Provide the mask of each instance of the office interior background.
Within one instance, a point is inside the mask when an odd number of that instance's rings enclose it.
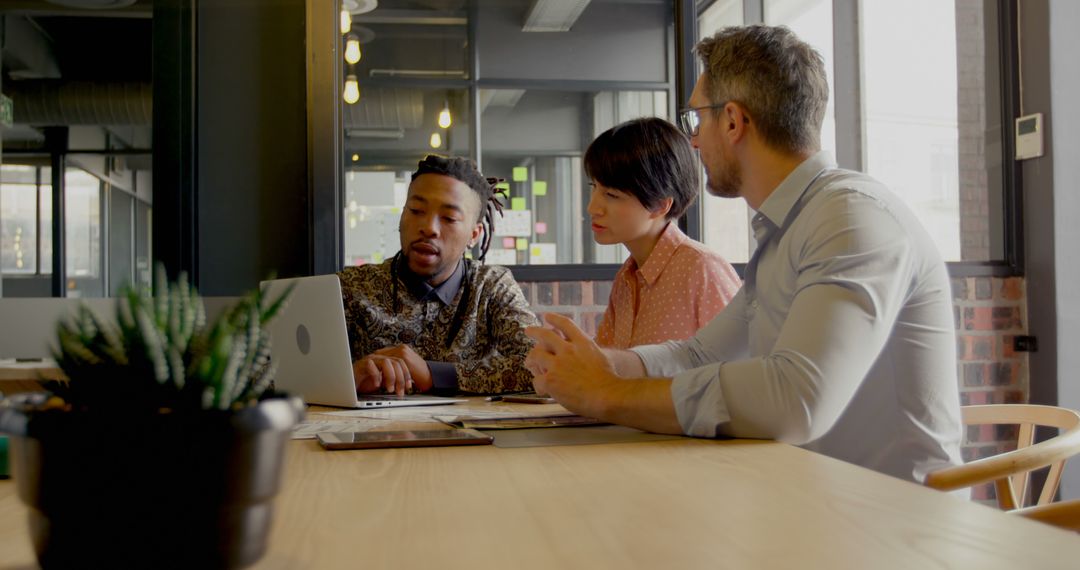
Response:
[[[615,272],[627,253],[621,246],[598,246],[590,237],[582,154],[595,135],[622,121],[645,115],[673,119],[688,97],[700,70],[691,46],[724,26],[758,22],[787,25],[824,55],[832,91],[821,140],[843,166],[874,174],[907,200],[937,241],[953,276],[963,403],[1030,401],[1080,408],[1079,356],[1080,300],[1070,294],[1080,272],[1068,249],[1077,242],[1079,164],[1066,158],[1080,155],[1076,101],[1080,99],[1080,79],[1073,56],[1080,48],[1069,27],[1080,22],[1080,6],[1068,0],[330,0],[0,0],[0,139],[0,295],[8,304],[35,297],[110,297],[125,283],[149,284],[154,262],[187,273],[205,296],[236,296],[266,277],[330,273],[348,265],[381,262],[398,251],[397,222],[411,172],[426,153],[472,156],[487,175],[503,178],[507,197],[487,261],[511,267],[537,311],[562,311],[593,332]],[[740,268],[754,250],[745,203],[703,195],[679,224]],[[1015,118],[1042,112],[1044,156],[1015,161]],[[1009,434],[983,431],[969,434],[968,456],[994,453]],[[1066,471],[1062,495],[1080,498],[1080,466]],[[1037,352],[1017,351],[1017,337],[1036,337]]]

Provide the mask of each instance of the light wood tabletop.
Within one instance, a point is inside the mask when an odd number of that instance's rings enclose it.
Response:
[[[51,359],[38,359],[27,361],[18,361],[14,359],[0,359],[0,393],[9,395],[20,392],[38,391],[42,389],[42,382],[50,380],[62,380],[67,378]]]
[[[255,568],[701,568],[1004,568],[1075,568],[1080,556],[1079,536],[784,444],[764,441],[678,439],[654,442],[514,448],[482,446],[341,451],[325,451],[313,440],[290,441],[283,489],[277,498],[270,550]],[[26,529],[25,508],[16,498],[12,481],[0,481],[0,567],[30,567],[34,559]]]

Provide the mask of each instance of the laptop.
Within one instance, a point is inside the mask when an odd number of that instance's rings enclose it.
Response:
[[[307,403],[348,408],[375,408],[450,404],[466,400],[424,395],[358,395],[355,386],[340,283],[336,274],[318,276],[264,281],[260,285],[264,294],[275,298],[293,285],[292,294],[283,308],[268,325],[272,340],[271,360],[276,363],[275,389],[301,395]]]

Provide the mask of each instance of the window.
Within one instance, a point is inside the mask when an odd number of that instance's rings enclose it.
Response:
[[[741,199],[720,198],[705,192],[703,187],[700,198],[702,221],[702,241],[732,263],[744,263],[748,261],[752,250],[752,234],[749,223],[751,214],[746,202]],[[711,35],[725,27],[741,25],[744,19],[743,0],[725,0],[716,2],[702,13],[699,18],[699,37],[703,38]],[[697,62],[697,70],[701,67]]]
[[[671,117],[674,109],[673,6],[665,2],[594,2],[577,11],[547,10],[530,0],[480,0],[473,11],[465,11],[465,3],[443,5],[385,1],[369,12],[359,12],[364,3],[342,2],[351,19],[350,30],[342,35],[343,54],[350,40],[358,41],[362,56],[358,63],[342,62],[345,81],[355,80],[359,98],[351,104],[343,85],[344,160],[343,205],[344,264],[379,263],[400,249],[396,229],[412,171],[426,153],[451,154],[475,158],[486,176],[505,178],[504,218],[497,217],[488,262],[503,265],[622,263],[628,254],[622,246],[599,246],[593,242],[587,218],[588,184],[582,165],[583,154],[594,137],[619,122],[643,116]],[[452,117],[451,127],[440,126],[438,119],[445,109]]]
[[[4,164],[0,169],[0,233],[0,273],[8,277],[27,277],[52,274],[52,205],[51,168],[26,164]]]
[[[945,259],[952,261],[982,261],[1002,256],[1000,224],[987,223],[1000,206],[990,209],[990,196],[1000,196],[1000,157],[989,159],[986,150],[1000,147],[1000,105],[997,86],[988,73],[996,73],[997,49],[987,43],[988,20],[993,21],[993,14],[983,13],[984,4],[992,9],[994,4],[964,0],[949,2],[918,0],[900,5],[884,0],[862,1],[861,32],[864,54],[866,171],[884,182],[911,206],[934,238]],[[912,29],[919,29],[918,41],[910,41]],[[918,68],[907,64],[919,60]]]
[[[97,278],[101,272],[101,202],[102,184],[100,180],[81,170],[70,168],[65,173],[66,196],[66,245],[67,253],[66,270],[69,278]]]
[[[992,261],[1005,259],[1002,139],[1010,135],[1001,124],[1002,108],[999,63],[1002,59],[997,32],[997,3],[976,0],[893,2],[886,0],[839,1],[813,0],[763,0],[757,3],[717,0],[699,15],[699,36],[705,37],[725,26],[744,23],[743,5],[758,5],[767,23],[786,25],[824,56],[831,95],[822,131],[822,148],[835,153],[841,145],[853,150],[848,156],[863,156],[863,165],[840,164],[860,168],[882,181],[907,202],[934,238],[946,261]],[[754,245],[746,230],[747,213],[742,201],[705,197],[702,206],[703,241],[734,262],[747,261]],[[836,35],[859,39],[861,62],[851,53],[838,54],[848,61],[838,62],[833,47]],[[834,104],[838,84],[862,94],[862,104],[837,109]],[[858,18],[833,20],[846,9],[857,9]],[[848,131],[838,131],[836,114],[845,114]]]

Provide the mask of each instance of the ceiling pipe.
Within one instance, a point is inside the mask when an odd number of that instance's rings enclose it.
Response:
[[[152,84],[136,82],[110,83],[75,81],[21,81],[5,83],[5,92],[14,102],[14,123],[35,126],[106,125],[152,125]]]

